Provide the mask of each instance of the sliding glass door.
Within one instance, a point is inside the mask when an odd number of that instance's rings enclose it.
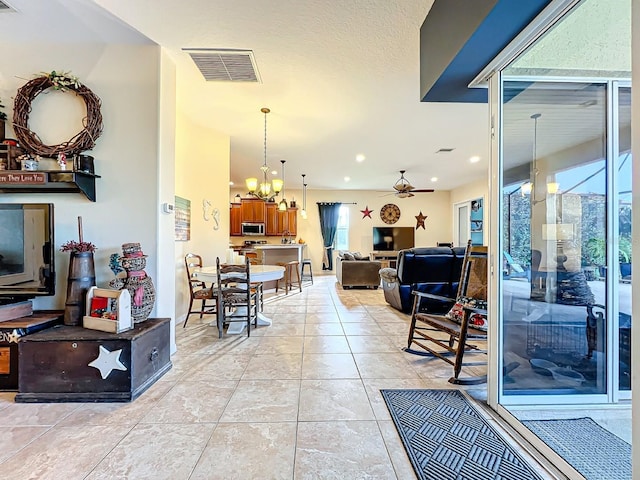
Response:
[[[504,275],[501,280],[502,314],[502,358],[504,366],[501,393],[501,404],[532,404],[584,402],[587,396],[591,402],[607,401],[609,348],[607,340],[608,296],[607,269],[609,226],[607,221],[610,176],[607,151],[608,83],[580,81],[549,81],[527,78],[510,78],[502,83],[503,158],[502,165],[502,253],[528,274],[515,278]]]
[[[513,58],[496,60],[489,90],[492,132],[490,252],[492,256],[490,318],[490,357],[488,403],[563,472],[577,479],[571,465],[521,422],[565,418],[589,417],[630,444],[631,350],[632,202],[630,14],[630,1],[580,0],[557,9],[555,17],[542,15],[522,33],[522,45],[508,46]],[[515,265],[524,275],[513,276],[504,264]],[[591,448],[605,448],[596,442]]]
[[[632,247],[632,174],[631,131],[631,88],[624,84],[620,87],[616,82],[613,98],[617,108],[614,114],[618,127],[612,140],[614,149],[616,181],[615,185],[616,195],[616,210],[614,214],[614,219],[617,223],[616,230],[618,234],[618,249],[616,273],[619,273],[619,282],[615,283],[617,287],[617,294],[614,299],[617,303],[618,318],[617,333],[614,329],[614,341],[618,342],[618,357],[615,362],[618,367],[618,378],[619,398],[630,398],[631,382],[631,330],[632,306],[631,283],[632,278],[631,263],[633,252]]]

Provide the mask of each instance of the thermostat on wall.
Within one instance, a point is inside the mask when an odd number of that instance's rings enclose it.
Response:
[[[162,212],[166,214],[170,214],[174,213],[175,208],[174,204],[166,202],[165,202],[161,204],[162,208]]]

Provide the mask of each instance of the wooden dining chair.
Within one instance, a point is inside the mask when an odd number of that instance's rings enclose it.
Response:
[[[250,260],[245,257],[245,263],[241,265],[221,263],[219,256],[216,260],[217,282],[216,286],[217,306],[217,325],[220,339],[222,338],[224,325],[233,322],[246,322],[248,336],[250,336],[252,321],[257,328],[257,318],[259,299],[258,290],[251,286],[250,267]],[[231,309],[235,311],[231,315]]]
[[[469,241],[466,250],[456,299],[414,291],[414,302],[411,317],[411,321],[406,352],[415,354],[438,357],[454,367],[454,374],[448,382],[459,384],[472,384],[486,382],[486,376],[467,378],[459,378],[462,365],[486,365],[486,356],[483,362],[463,362],[464,354],[469,352],[486,354],[487,324],[486,314],[487,286],[487,246],[473,246]],[[448,313],[436,315],[423,310],[424,299],[439,300],[452,306]]]
[[[262,282],[252,282],[251,284],[252,288],[255,288],[257,292],[258,298],[259,307],[259,311],[262,311],[264,308],[264,288]],[[248,258],[250,265],[261,265],[260,259],[255,256],[249,256],[246,253],[244,257]]]
[[[199,314],[201,319],[204,314],[216,314],[215,301],[216,297],[212,287],[207,287],[205,282],[198,279],[195,275],[196,271],[203,266],[202,257],[196,254],[190,253],[185,254],[185,266],[188,279],[189,293],[189,304],[186,318],[183,324],[183,328],[187,326],[188,319],[191,314]],[[193,310],[193,304],[194,300],[201,300],[201,306],[200,310]],[[212,301],[208,306],[207,301]]]

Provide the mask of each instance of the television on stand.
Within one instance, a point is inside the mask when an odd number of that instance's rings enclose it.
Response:
[[[47,203],[0,203],[0,306],[22,302],[41,296],[55,295],[55,255],[54,232],[54,205]]]
[[[373,250],[379,252],[396,252],[400,250],[412,248],[415,246],[414,227],[373,227]]]

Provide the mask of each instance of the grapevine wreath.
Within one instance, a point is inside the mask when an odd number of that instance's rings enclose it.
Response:
[[[101,101],[91,90],[77,80],[78,78],[67,73],[54,71],[44,74],[28,82],[17,91],[14,103],[13,125],[16,137],[21,145],[26,151],[47,157],[54,157],[62,153],[69,157],[93,148],[97,139],[102,134],[102,116],[100,111]],[[40,94],[50,88],[64,92],[71,90],[81,97],[86,105],[87,114],[83,121],[83,129],[69,140],[57,145],[44,145],[36,133],[29,129],[28,124],[32,101]]]

